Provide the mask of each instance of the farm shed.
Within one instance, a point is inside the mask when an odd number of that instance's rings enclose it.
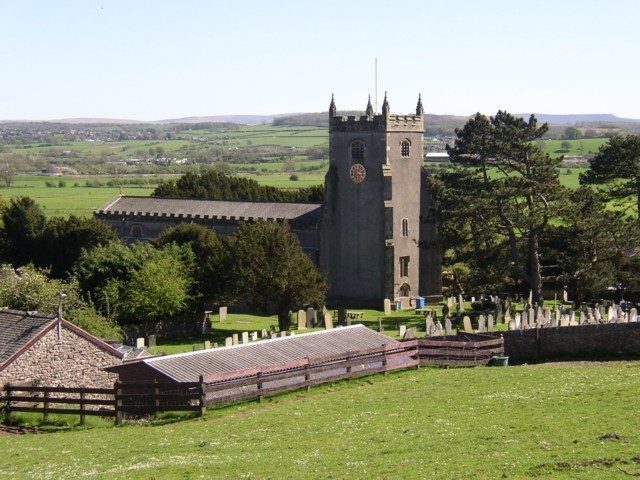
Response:
[[[105,367],[121,364],[127,357],[126,353],[112,346],[74,325],[53,315],[46,315],[35,312],[18,311],[4,308],[0,310],[0,386],[9,383],[37,383],[50,386],[112,387],[118,375],[103,371]]]
[[[193,352],[158,357],[154,357],[107,368],[107,371],[117,373],[121,382],[197,382],[202,375],[206,384],[207,378],[232,377],[234,373],[274,365],[281,365],[298,361],[331,357],[335,360],[348,357],[351,352],[379,348],[383,346],[402,348],[402,343],[361,325],[354,326],[258,341],[251,343]],[[324,374],[329,377],[332,372],[328,370]]]

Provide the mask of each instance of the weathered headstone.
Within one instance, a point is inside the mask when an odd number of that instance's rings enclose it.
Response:
[[[326,314],[325,312],[324,319],[325,329],[328,330],[333,329],[333,319],[332,315],[328,312]]]
[[[516,329],[521,329],[522,323],[522,317],[521,313],[516,313],[514,317],[515,330]]]
[[[226,337],[225,340],[225,347],[227,347],[233,345],[233,341],[232,337]]]
[[[562,314],[560,320],[560,326],[563,327],[569,326],[569,316],[565,314]]]
[[[204,343],[204,349],[206,350],[211,349],[211,342],[208,340],[207,339]]]
[[[635,307],[633,309],[632,307],[629,313],[629,322],[631,322],[633,323],[638,321],[637,310]]]
[[[458,297],[458,307],[460,312],[463,312],[464,310],[464,301],[462,296],[461,293]]]
[[[485,319],[484,315],[480,314],[478,318],[478,332],[481,333],[485,333],[486,331]]]
[[[277,337],[277,333],[274,331],[270,331],[270,338],[272,339],[276,339]]]
[[[487,323],[487,328],[488,332],[493,332],[494,330],[494,322],[493,317],[490,313],[488,316]]]
[[[428,314],[425,319],[425,331],[428,335],[433,325],[433,320],[430,314]]]
[[[510,330],[514,330],[518,329],[516,325],[516,321],[515,320],[511,320],[508,324],[508,329]]]
[[[449,309],[449,310],[453,308],[454,304],[455,301],[454,301],[453,297],[448,297],[447,300],[447,306]]]
[[[452,327],[451,320],[447,317],[445,320],[445,335],[447,336],[451,336],[452,334]]]
[[[287,332],[288,331],[284,330],[280,332],[280,337],[285,337],[287,336]]]
[[[416,336],[417,328],[415,327],[411,327],[407,329],[406,330],[404,334],[401,338],[404,340],[410,340],[415,338]]]
[[[215,349],[219,347],[218,343],[216,342],[213,343],[213,348]]]
[[[528,322],[529,326],[534,326],[535,324],[535,310],[534,308],[530,308],[528,311]]]
[[[243,344],[248,344],[249,342],[249,332],[245,332],[247,331],[243,332],[242,331],[241,338]]]
[[[262,329],[261,333],[261,337],[262,339],[266,339],[268,337],[268,333],[266,329]]]
[[[443,334],[443,328],[441,323],[439,322],[441,321],[437,321],[435,325],[434,336],[442,336]]]
[[[473,329],[471,323],[470,317],[468,316],[464,316],[463,319],[463,326],[465,333],[473,333]]]
[[[596,322],[599,323],[602,321],[602,314],[600,309],[596,307],[594,310],[594,317]]]
[[[613,306],[609,306],[607,310],[607,314],[606,319],[607,317],[607,322],[612,322],[616,315],[615,315],[616,313]]]
[[[311,307],[309,307],[306,311],[306,320],[305,324],[306,328],[312,328],[315,320],[315,309]]]
[[[221,306],[219,309],[219,321],[222,322],[227,320],[227,307],[225,306]]]
[[[529,319],[528,318],[528,313],[526,310],[521,313],[521,324],[520,328],[523,329],[528,328]]]
[[[378,330],[381,334],[384,330],[383,324],[382,322],[382,318],[380,317],[378,317]]]
[[[237,333],[233,333],[235,334],[232,334],[233,345],[238,345],[239,343],[239,337]]]
[[[297,313],[297,327],[299,330],[308,328],[307,327],[307,314],[305,310],[300,309]]]
[[[497,320],[496,324],[497,323],[502,323],[502,318],[503,320],[502,314],[503,316],[502,311],[498,311],[496,316]],[[507,320],[505,316],[505,318],[505,323]],[[494,316],[490,315],[488,315],[492,317]],[[508,312],[507,313],[508,315]]]
[[[148,344],[149,348],[157,346],[156,345],[157,340],[156,335],[153,334],[148,336]]]
[[[581,309],[579,319],[579,324],[582,325],[586,324],[587,322],[587,318],[583,309],[582,311]]]
[[[259,332],[255,331],[251,333],[251,341],[254,342],[258,340],[258,333]]]
[[[141,349],[145,347],[145,342],[144,338],[137,338],[136,341],[136,348]]]
[[[407,328],[406,325],[400,325],[399,328],[399,337],[402,338],[403,338],[405,333],[406,333]]]
[[[385,298],[384,301],[384,315],[390,315],[391,313],[391,300],[387,298]]]
[[[533,304],[533,294],[532,290],[530,290],[528,300],[528,304],[531,305]]]

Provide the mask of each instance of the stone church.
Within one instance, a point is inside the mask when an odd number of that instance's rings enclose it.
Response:
[[[324,204],[256,202],[238,202],[121,196],[95,212],[95,216],[111,225],[126,242],[155,239],[164,228],[182,222],[200,223],[214,229],[221,235],[233,234],[239,222],[260,219],[272,221],[288,221],[304,249],[327,276],[330,287],[328,301],[330,305],[381,307],[385,298],[401,300],[407,307],[413,297],[420,296],[435,300],[441,296],[441,277],[440,254],[436,243],[437,226],[433,221],[433,207],[426,188],[426,172],[423,168],[424,109],[420,97],[414,114],[407,115],[391,114],[386,93],[380,114],[375,114],[369,99],[364,116],[339,116],[332,96],[329,113],[330,166],[325,178],[325,199]]]

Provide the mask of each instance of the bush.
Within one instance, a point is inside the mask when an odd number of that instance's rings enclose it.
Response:
[[[59,188],[65,188],[66,186],[66,181],[62,180],[59,180],[58,185]]]
[[[56,186],[55,182],[48,180],[46,181],[45,182],[45,186],[49,188],[56,187]]]
[[[293,181],[297,181],[299,180],[299,176],[296,174],[292,174],[289,178],[289,180]]]

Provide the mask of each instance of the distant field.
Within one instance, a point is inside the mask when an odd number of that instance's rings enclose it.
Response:
[[[298,479],[420,479],[513,478],[596,479],[631,478],[640,476],[640,418],[635,407],[640,391],[640,362],[556,363],[523,366],[460,368],[423,368],[327,385],[254,402],[209,410],[203,418],[175,422],[170,418],[115,427],[106,422],[94,422],[97,426],[54,433],[0,436],[0,476],[5,479],[89,478],[94,479],[193,479],[197,478]]]
[[[592,155],[597,153],[601,145],[607,143],[609,139],[603,138],[588,138],[590,139],[570,140],[566,141],[572,145],[569,151],[562,150],[561,144],[565,141],[563,140],[548,140],[544,142],[544,150],[549,154],[553,156],[568,155],[572,156],[579,155]]]

